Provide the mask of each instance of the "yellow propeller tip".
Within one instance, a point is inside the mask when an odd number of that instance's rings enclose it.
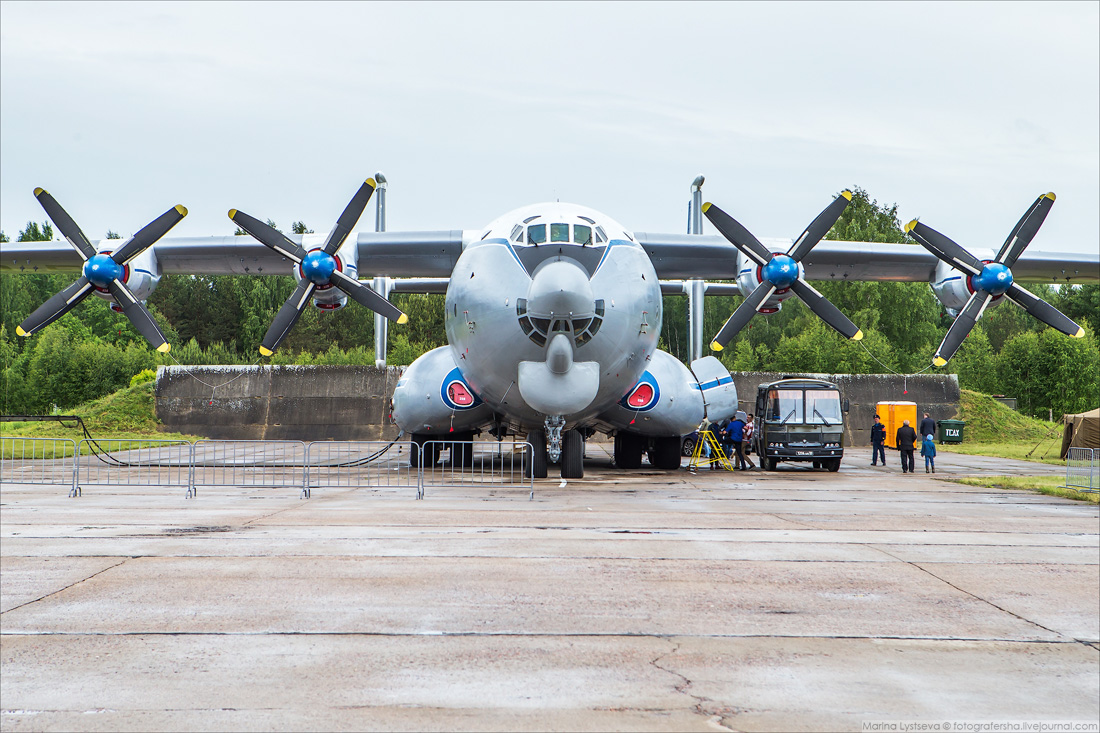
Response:
[[[28,336],[28,334],[21,326],[17,326],[16,328],[16,332],[19,336],[23,337]]]
[[[403,312],[397,320],[398,325],[399,324],[403,324],[407,323],[409,319],[408,318],[407,314],[404,313]]]
[[[266,356],[270,356],[274,353],[273,350],[267,348],[261,345],[259,348],[261,355]]]
[[[171,350],[171,346],[167,341],[155,349],[161,353],[167,353]]]
[[[1056,200],[1056,196],[1053,192],[1049,192],[1045,194],[1044,193],[1044,197],[1049,199],[1053,201]]]
[[[377,188],[377,184],[374,178],[372,177],[367,179],[366,179],[365,183],[373,188]]]
[[[863,339],[864,335],[862,331],[863,330],[858,330],[856,334],[850,338],[854,341],[859,341]]]
[[[916,225],[918,223],[918,219],[912,219],[909,223],[905,225],[904,230],[907,234],[912,231],[912,230]]]
[[[238,212],[239,211],[235,209],[231,209],[228,211],[228,215],[231,220],[234,219]]]
[[[934,366],[939,367],[943,367],[948,362],[941,357],[937,356],[933,360]]]
[[[37,197],[46,192],[44,189],[40,187],[36,187],[34,190],[34,195]]]
[[[706,213],[712,205],[710,202],[705,202],[707,203],[703,203],[701,209],[703,213]]]
[[[712,341],[710,345],[711,350],[716,351],[722,351],[724,347],[716,341]]]
[[[849,201],[853,200],[852,199],[852,195],[851,191],[847,190],[843,190],[840,195],[842,196]]]
[[[188,215],[188,209],[182,205],[177,205],[173,208],[183,217]]]
[[[1078,333],[1074,334],[1075,339],[1076,338],[1081,338],[1085,336],[1085,331],[1083,327],[1079,327]]]

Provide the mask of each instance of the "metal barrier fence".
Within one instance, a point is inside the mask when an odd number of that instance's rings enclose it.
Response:
[[[420,494],[418,464],[411,458],[409,445],[406,441],[394,444],[384,441],[346,441],[336,442],[311,442],[307,449],[306,474],[304,495],[309,498],[312,488],[322,487],[411,489]]]
[[[76,478],[72,492],[79,497],[83,486],[185,486],[190,494],[191,487],[192,444],[186,441],[138,439],[102,439],[91,441],[84,439],[77,445],[76,468]]]
[[[305,443],[298,441],[199,440],[194,443],[192,455],[192,474],[189,496],[197,495],[198,487],[225,486],[248,488],[270,488],[293,487],[308,495],[305,482],[307,449]]]
[[[427,441],[420,448],[420,484],[418,498],[423,500],[426,487],[438,488],[459,486],[468,487],[491,487],[534,490],[534,481],[531,469],[532,447],[530,443],[477,442],[469,441]]]
[[[1066,486],[1085,492],[1100,492],[1100,451],[1086,448],[1073,447],[1068,450],[1066,461]]]
[[[55,438],[2,437],[0,441],[0,483],[56,485],[68,486],[73,491],[76,487],[77,445],[75,440]]]

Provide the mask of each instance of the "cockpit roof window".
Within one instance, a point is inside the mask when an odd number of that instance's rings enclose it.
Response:
[[[595,225],[595,221],[587,216],[579,215],[579,218],[591,224]]]
[[[540,215],[535,215],[525,219],[523,223],[527,224],[536,219],[540,218]]]
[[[591,227],[583,225],[574,225],[574,242],[583,245],[592,245],[592,231]]]
[[[517,224],[513,228],[510,235],[510,240],[517,242],[521,242],[522,240],[523,227]]]
[[[569,225],[562,223],[554,223],[550,225],[551,229],[551,242],[569,242]]]
[[[528,227],[527,234],[527,240],[528,244],[542,244],[546,242],[546,224],[538,224]]]
[[[604,243],[607,239],[606,234],[601,226],[597,226],[595,229],[596,236],[595,243]]]

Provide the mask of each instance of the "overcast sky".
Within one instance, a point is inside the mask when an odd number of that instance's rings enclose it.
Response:
[[[382,169],[390,180],[389,229],[475,229],[511,208],[553,198],[586,204],[639,231],[684,231],[690,182],[701,172],[707,178],[703,193],[761,237],[794,237],[842,188],[859,185],[881,202],[897,203],[903,222],[916,216],[968,247],[997,247],[1035,196],[1053,190],[1059,197],[1033,248],[1058,251],[1097,251],[1100,202],[1100,3],[535,4],[57,3],[4,2],[0,8],[0,226],[13,238],[28,220],[46,219],[31,192],[38,185],[50,190],[93,239],[112,229],[128,235],[177,202],[191,211],[172,234],[229,234],[231,206],[287,227],[295,218],[326,232],[363,179]],[[359,229],[373,229],[372,206]]]

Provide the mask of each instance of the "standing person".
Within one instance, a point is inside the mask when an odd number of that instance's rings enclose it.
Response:
[[[874,417],[874,424],[871,429],[871,442],[873,451],[872,466],[878,465],[878,461],[881,457],[881,465],[886,466],[885,457],[884,444],[886,436],[886,430],[881,421],[880,417],[877,413]]]
[[[905,420],[902,427],[897,430],[896,437],[896,445],[901,454],[901,461],[903,470],[903,474],[908,473],[912,473],[914,469],[914,457],[915,443],[917,439],[916,431],[911,427],[909,421]]]
[[[721,446],[723,442],[723,430],[721,424],[717,421],[710,424],[707,429],[716,444]],[[715,470],[723,468],[717,455],[711,456],[711,452],[710,441],[707,442],[708,455],[710,458],[710,469]]]
[[[935,434],[935,421],[930,416],[928,412],[923,412],[923,418],[920,424],[918,433],[921,437]]]
[[[754,417],[752,413],[748,413],[743,433],[744,438],[742,444],[744,459],[747,463],[750,469],[755,469],[757,465],[748,457],[752,450],[752,438],[754,430]]]
[[[745,423],[738,414],[727,426],[727,440],[732,451],[731,458],[736,457],[736,462],[735,467],[739,470],[746,470],[745,458],[743,452],[743,444]]]
[[[926,473],[935,473],[934,457],[936,456],[936,449],[933,438],[933,434],[925,434],[920,453],[925,459],[925,467]]]

